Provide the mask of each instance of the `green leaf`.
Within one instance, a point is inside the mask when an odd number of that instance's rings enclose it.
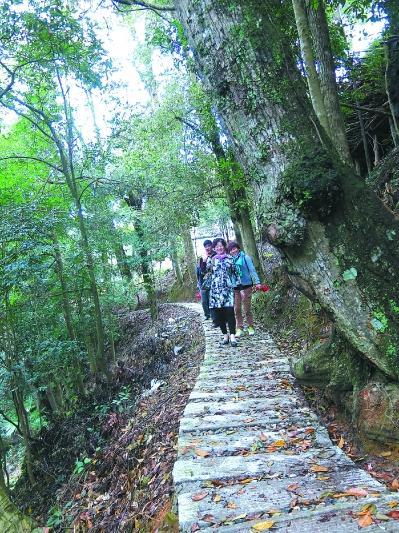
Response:
[[[342,276],[345,282],[346,281],[352,280],[356,278],[358,273],[355,267],[351,267],[351,268],[343,272]]]

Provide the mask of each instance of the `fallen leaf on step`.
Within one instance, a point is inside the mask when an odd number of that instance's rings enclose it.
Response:
[[[353,487],[346,490],[345,493],[347,495],[358,497],[360,497],[368,495],[368,491],[364,489],[356,487]]]
[[[180,448],[180,450],[179,450],[182,455],[188,453],[190,450],[191,449],[187,446]]]
[[[344,439],[341,435],[339,442],[338,441],[338,446],[341,450],[342,449],[345,443]]]
[[[395,501],[390,501],[386,504],[391,508],[394,508],[398,506],[399,502]]]
[[[366,513],[358,519],[358,526],[361,528],[365,528],[369,526],[373,523],[373,519],[371,513]]]
[[[193,495],[192,495],[191,499],[194,501],[198,501],[202,500],[208,495],[208,491],[204,491],[197,493]]]
[[[295,491],[299,488],[299,484],[297,483],[293,483],[295,484],[291,484],[286,487],[286,491],[287,490],[291,492],[294,492]]]
[[[385,521],[389,521],[390,519],[390,517],[385,514],[381,513],[376,513],[375,518],[379,520]]]
[[[316,464],[315,464],[311,466],[310,470],[314,472],[328,472],[330,468]]]
[[[215,519],[213,515],[209,514],[205,514],[202,518],[201,516],[201,520],[212,523],[215,522]]]
[[[386,513],[388,517],[395,519],[395,520],[399,520],[399,511],[395,510],[393,511],[389,511],[391,512]]]
[[[218,494],[214,496],[213,501],[217,503],[221,501],[221,496]]]
[[[359,516],[363,514],[365,514],[369,512],[373,514],[376,513],[377,509],[375,504],[371,503],[366,503],[368,504],[363,505],[360,512],[358,514]]]
[[[196,448],[194,451],[197,456],[202,457],[208,457],[210,455],[209,452],[206,451],[199,448]]]
[[[276,441],[271,444],[271,446],[276,447],[285,447],[286,445],[286,441],[282,440],[284,439],[280,439]]]
[[[250,483],[255,479],[253,478],[248,478],[244,479],[238,482],[241,484],[246,484]]]
[[[260,522],[252,526],[252,530],[257,531],[264,531],[268,530],[272,528],[275,522],[271,520],[267,520],[267,521]]]
[[[235,509],[237,508],[237,504],[236,504],[233,502],[228,502],[227,504],[227,508],[231,509]]]
[[[399,488],[399,481],[398,479],[394,479],[391,484],[391,489],[394,490],[398,490]]]
[[[232,521],[236,521],[246,518],[247,514],[245,513],[246,514],[241,514],[235,517],[231,518]]]

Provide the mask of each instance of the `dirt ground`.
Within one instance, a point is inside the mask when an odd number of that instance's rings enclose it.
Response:
[[[177,531],[177,519],[172,510],[173,483],[171,473],[175,459],[179,420],[197,376],[204,351],[204,342],[200,317],[180,305],[161,305],[159,320],[153,325],[147,311],[119,312],[120,338],[117,348],[118,363],[113,368],[111,381],[106,392],[91,394],[73,415],[57,421],[40,435],[37,452],[37,469],[39,480],[37,490],[32,491],[24,479],[17,485],[14,496],[20,506],[31,513],[41,526],[50,525],[53,531],[87,531],[108,533],[129,531]]]

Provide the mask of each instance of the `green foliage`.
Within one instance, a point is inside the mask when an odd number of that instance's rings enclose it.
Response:
[[[374,329],[380,332],[381,333],[385,332],[387,329],[389,324],[388,319],[385,314],[382,310],[376,309],[378,310],[373,311],[373,317],[370,322]]]
[[[53,528],[63,525],[64,521],[64,514],[60,508],[56,507],[52,507],[50,510],[48,515],[47,526]]]
[[[74,470],[73,471],[73,475],[77,476],[81,474],[87,470],[92,462],[92,460],[88,457],[84,457],[84,458],[80,460],[76,459],[75,464]]]
[[[358,275],[357,270],[355,267],[350,267],[350,268],[346,270],[342,273],[342,277],[344,281],[348,281],[356,279],[357,275]]]

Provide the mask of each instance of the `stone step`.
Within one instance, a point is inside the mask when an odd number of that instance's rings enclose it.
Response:
[[[261,392],[257,389],[244,390],[222,391],[216,390],[209,392],[198,389],[194,389],[190,395],[189,402],[204,401],[214,402],[233,401],[237,402],[254,399],[270,398],[272,393],[275,393],[276,387],[282,383],[275,380],[272,383],[268,382],[269,387],[264,387]],[[283,394],[287,397],[294,395],[294,391],[290,389],[285,389]]]
[[[247,513],[231,513],[224,522],[216,522],[216,518],[209,513],[202,516],[203,519],[191,526],[185,526],[181,523],[180,531],[184,532],[195,531],[216,531],[224,533],[256,533],[255,525],[271,519],[274,523],[271,532],[277,531],[283,533],[357,533],[364,530],[357,525],[360,517],[356,514],[361,511],[363,505],[370,504],[375,505],[382,514],[390,511],[386,497],[382,499],[370,498],[357,502],[349,501],[325,506],[321,505],[317,508],[301,511],[296,511],[278,516],[258,513],[258,518],[254,519],[255,513],[251,512],[251,503],[247,509]],[[387,522],[378,520],[363,531],[368,533],[382,532],[387,533],[399,533],[398,523],[393,520]]]
[[[181,433],[179,437],[179,454],[187,456],[195,456],[195,450],[198,449],[205,451],[212,455],[220,455],[224,454],[233,455],[244,451],[248,451],[254,453],[260,453],[277,441],[282,440],[286,441],[286,446],[283,450],[307,449],[307,443],[310,443],[310,449],[321,448],[325,450],[333,447],[326,430],[323,427],[309,428],[314,430],[310,435],[306,427],[298,430],[295,437],[290,436],[294,432],[282,429],[274,430],[263,429],[262,431],[249,428],[237,428],[233,430],[227,430],[216,432],[193,435],[192,433]]]
[[[217,378],[222,379],[236,379],[241,376],[241,377],[248,376],[248,378],[255,379],[259,377],[265,378],[265,371],[284,372],[288,373],[290,370],[290,366],[285,362],[274,362],[264,368],[258,366],[254,366],[249,368],[237,367],[239,368],[232,367],[228,365],[216,365],[215,367],[207,366],[203,366],[198,376],[198,380],[213,379]]]
[[[205,431],[217,428],[224,428],[247,427],[256,426],[260,428],[266,428],[271,424],[273,424],[288,417],[288,410],[290,423],[295,424],[305,423],[309,425],[318,418],[311,412],[309,408],[304,406],[300,408],[296,407],[292,409],[285,408],[283,413],[276,410],[272,407],[267,411],[255,412],[247,414],[242,413],[238,414],[233,413],[225,415],[205,415],[201,417],[182,417],[180,424],[180,432],[197,431]]]
[[[274,390],[275,394],[280,394],[292,386],[293,380],[290,381],[288,372],[281,375],[276,374],[275,372],[274,379],[268,379],[265,372],[264,379],[260,376],[248,379],[238,376],[233,379],[222,378],[218,381],[216,377],[210,378],[198,378],[193,391],[203,390],[207,392],[219,391],[232,392],[238,392],[246,390],[249,391],[270,391]]]
[[[343,471],[331,472],[328,480],[318,479],[310,480],[303,476],[280,479],[256,480],[246,483],[239,483],[223,486],[206,483],[190,485],[190,492],[179,492],[178,503],[182,528],[189,530],[195,523],[206,529],[210,524],[202,518],[211,515],[215,524],[222,524],[232,518],[245,514],[267,514],[271,510],[281,513],[278,517],[283,518],[290,514],[290,518],[303,512],[314,511],[323,513],[328,509],[335,512],[344,508],[352,509],[354,503],[360,507],[366,503],[375,503],[379,509],[381,505],[386,505],[387,496],[382,496],[384,489],[382,485],[368,476],[366,472],[354,468]],[[347,490],[360,489],[366,492],[365,496],[343,496]],[[205,495],[199,502],[192,499],[196,494]],[[267,517],[275,519],[276,515],[272,514]]]
[[[195,402],[190,402],[186,407],[184,411],[184,417],[195,417],[207,415],[224,415],[230,413],[244,412],[249,416],[254,411],[265,411],[295,407],[296,406],[300,406],[300,401],[291,395],[284,398],[264,398],[244,399],[241,401],[235,401],[215,402],[211,401]]]
[[[316,475],[311,469],[316,465],[326,468],[332,472],[342,468],[351,469],[356,468],[353,462],[336,446],[324,453],[314,450],[294,455],[280,452],[247,456],[222,456],[179,458],[174,467],[173,474],[175,486],[185,482],[219,479],[223,480],[245,478],[249,478],[305,476],[315,479]]]

